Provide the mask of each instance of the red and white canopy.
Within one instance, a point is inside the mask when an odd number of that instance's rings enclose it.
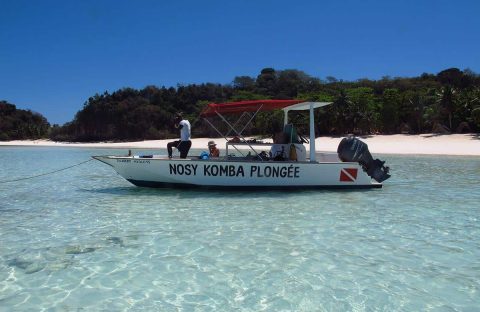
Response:
[[[265,111],[269,111],[277,109],[280,109],[300,103],[305,102],[304,100],[252,100],[250,101],[245,101],[225,103],[211,103],[205,108],[201,114],[202,117],[215,116],[217,113],[222,114],[236,114],[246,112]]]

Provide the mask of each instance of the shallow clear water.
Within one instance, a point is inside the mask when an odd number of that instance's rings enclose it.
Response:
[[[480,157],[381,156],[391,166],[393,176],[382,189],[354,191],[244,192],[197,191],[138,188],[125,181],[108,166],[94,161],[54,174],[14,183],[1,182],[50,171],[81,162],[96,154],[122,154],[126,151],[68,148],[43,148],[1,147],[0,154],[0,310],[111,310],[208,311],[212,310],[269,311],[287,310],[304,311],[479,311],[480,300]]]

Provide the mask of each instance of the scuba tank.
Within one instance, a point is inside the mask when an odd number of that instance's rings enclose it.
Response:
[[[289,156],[289,160],[296,161],[298,161],[297,155],[296,148],[295,144],[291,144],[290,147]]]

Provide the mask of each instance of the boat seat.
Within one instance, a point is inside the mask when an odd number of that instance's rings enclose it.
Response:
[[[307,155],[305,146],[303,144],[299,143],[288,143],[286,144],[273,144],[271,147],[270,151],[271,159],[282,159],[286,161],[294,160],[299,161],[306,161],[306,155]],[[296,159],[290,159],[290,154],[291,156],[290,149],[295,147]]]

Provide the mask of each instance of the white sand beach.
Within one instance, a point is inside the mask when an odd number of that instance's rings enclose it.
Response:
[[[480,134],[454,134],[444,135],[434,134],[408,135],[398,134],[396,135],[376,135],[359,137],[363,142],[367,143],[372,154],[408,154],[431,155],[453,155],[480,156]],[[0,142],[0,146],[28,146],[51,147],[75,147],[129,149],[147,149],[166,148],[166,144],[173,140],[157,140],[115,143],[111,142],[89,143],[75,143],[57,142],[46,140],[23,140],[21,141],[12,141]],[[318,137],[316,140],[316,151],[336,152],[337,146],[343,137]],[[210,138],[196,138],[192,140],[192,149],[203,149],[207,150],[207,144]],[[216,138],[215,140],[220,150],[225,150],[225,139],[221,138]],[[310,145],[306,144],[307,151]]]

